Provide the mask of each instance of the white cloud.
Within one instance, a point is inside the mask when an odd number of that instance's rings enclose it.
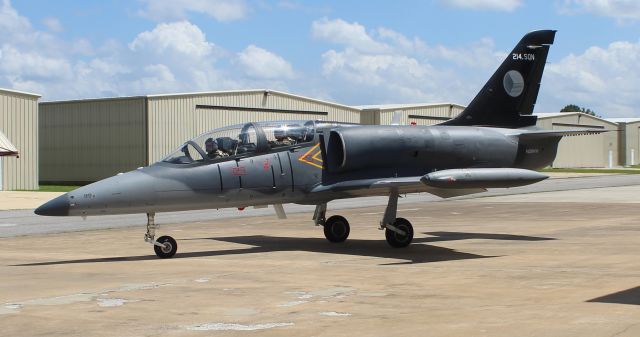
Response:
[[[495,52],[493,40],[486,39],[470,45],[453,48],[439,45],[431,46],[419,38],[410,38],[398,32],[382,27],[367,32],[364,26],[339,20],[324,19],[313,23],[312,31],[316,37],[343,46],[343,49],[331,49],[322,54],[323,73],[330,91],[335,98],[342,102],[360,104],[373,103],[443,101],[467,102],[495,68],[506,53]],[[465,68],[473,69],[473,72],[467,72]]]
[[[365,27],[356,22],[350,23],[340,19],[330,20],[323,18],[312,23],[312,34],[315,38],[338,44],[347,45],[360,51],[373,52],[385,51],[388,47],[382,43],[376,41],[366,32]]]
[[[329,96],[341,102],[359,104],[433,101],[450,101],[465,104],[469,102],[506,56],[507,52],[497,50],[492,39],[484,38],[465,46],[430,45],[419,38],[411,38],[385,27],[369,30],[361,26],[351,33],[360,38],[351,38],[342,30],[331,30],[337,37],[330,34],[323,35],[323,40],[335,42],[339,47],[325,51],[322,56],[323,65],[322,70],[326,81],[323,85]],[[640,41],[636,43],[621,41],[615,42],[604,48],[592,47],[580,54],[566,56],[558,62],[548,64],[543,79],[542,87],[535,111],[556,111],[570,103],[588,107],[605,116],[640,116],[640,96],[636,93],[640,87]],[[366,45],[382,46],[375,48],[362,48],[363,41],[367,41]],[[342,26],[355,24],[344,23]],[[364,33],[368,39],[362,38]]]
[[[294,77],[294,72],[292,66],[284,59],[280,56],[269,51],[255,46],[256,45],[249,45],[246,49],[239,53],[237,59],[238,63],[242,66],[246,75],[250,77],[264,79],[290,79]]]
[[[94,54],[95,52],[94,48],[90,41],[86,39],[82,38],[75,40],[71,45],[71,52],[82,55],[89,56]]]
[[[588,107],[600,114],[609,117],[624,117],[640,115],[637,107],[640,106],[640,97],[637,92],[640,87],[640,40],[636,43],[622,41],[611,43],[607,48],[591,47],[579,55],[570,54],[558,62],[549,64],[546,69],[542,89],[546,101],[545,106],[549,106],[548,111],[556,111],[567,104],[575,104]]]
[[[332,44],[321,53],[321,62],[316,69],[298,70],[282,56],[262,46],[250,45],[238,52],[225,50],[211,41],[198,26],[186,20],[159,24],[127,41],[109,40],[94,44],[83,38],[67,41],[46,30],[35,29],[30,22],[13,8],[8,0],[0,0],[0,86],[43,94],[43,100],[243,88],[258,88],[263,87],[295,92],[349,104],[452,101],[466,105],[490,76],[507,53],[497,49],[492,39],[484,38],[472,43],[458,46],[430,44],[421,38],[408,36],[385,27],[373,28],[339,19],[320,19],[311,24],[311,33],[317,39]],[[547,66],[536,111],[552,111],[570,103],[588,107],[605,116],[640,116],[640,99],[636,92],[640,85],[640,42],[619,41],[604,47],[592,47],[582,53],[569,55]]]
[[[361,53],[352,48],[341,51],[329,50],[322,55],[323,62],[323,73],[334,85],[335,94],[346,93],[350,96],[358,95],[357,99],[382,100],[389,102],[393,99],[397,102],[416,101],[428,101],[434,99],[435,83],[433,79],[441,76],[429,64],[421,63],[414,58],[402,55],[368,54]]]
[[[42,20],[43,23],[47,28],[53,32],[59,32],[63,31],[63,27],[61,23],[57,18],[53,17],[47,17]]]
[[[178,85],[176,77],[169,67],[163,64],[151,64],[144,67],[140,77],[134,81],[132,85],[134,89],[139,92],[170,92]]]
[[[28,19],[19,15],[17,11],[12,7],[9,0],[1,0],[0,11],[0,43],[5,44],[11,44],[15,46],[28,46],[32,47],[36,45],[43,49],[50,50],[58,50],[62,43],[54,36],[49,33],[35,30]]]
[[[136,70],[126,76],[132,78],[130,90],[139,93],[152,93],[215,89],[226,83],[221,77],[215,66],[218,59],[219,48],[209,41],[199,27],[187,21],[159,24],[152,30],[139,33],[128,45],[128,50],[119,53],[121,59],[125,58],[121,61]]]
[[[171,23],[163,23],[158,25],[151,31],[146,31],[139,34],[136,37],[129,45],[130,49],[136,52],[166,56],[171,55],[180,59],[199,59],[211,55],[214,45],[206,40],[204,33],[195,25],[187,21],[182,21]]]
[[[142,0],[146,6],[139,14],[157,21],[168,21],[186,19],[188,12],[192,12],[205,14],[213,18],[218,21],[225,22],[238,20],[243,18],[247,15],[248,9],[243,0]]]
[[[71,66],[66,59],[62,58],[50,57],[44,56],[36,52],[24,52],[5,44],[2,48],[2,62],[0,62],[0,72],[17,76],[21,76],[33,78],[46,78],[51,76],[65,79],[69,79],[72,75]]]
[[[95,47],[88,39],[81,38],[70,41],[63,40],[47,32],[35,29],[27,19],[17,13],[8,0],[4,0],[0,9],[0,86],[41,93],[44,100],[144,94],[258,87],[269,87],[281,90],[288,90],[286,80],[295,80],[293,66],[283,58],[267,50],[251,45],[238,54],[226,51],[209,41],[201,29],[187,20],[158,24],[151,30],[140,32],[128,43],[110,39]]]
[[[587,13],[599,16],[611,17],[615,19],[620,23],[627,21],[636,20],[640,20],[640,1],[634,0],[564,0],[560,7],[560,13],[567,14],[572,14]]]
[[[2,0],[2,4],[0,7],[0,31],[5,32],[12,33],[24,31],[30,29],[31,27],[29,20],[19,15],[15,9],[11,5],[9,0]]]
[[[522,0],[441,0],[441,2],[451,7],[461,8],[463,9],[480,10],[503,11],[511,12],[513,11],[522,5]]]

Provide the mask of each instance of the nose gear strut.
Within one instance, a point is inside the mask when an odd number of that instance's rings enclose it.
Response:
[[[155,223],[155,213],[147,213],[147,221],[146,232],[144,237],[144,241],[150,243],[154,246],[154,250],[156,254],[159,258],[170,258],[174,256],[177,250],[177,244],[176,240],[169,236],[162,236],[156,240],[155,239],[156,230],[160,227]]]

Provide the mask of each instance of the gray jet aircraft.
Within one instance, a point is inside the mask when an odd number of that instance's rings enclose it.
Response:
[[[554,159],[560,139],[564,136],[600,133],[602,130],[541,130],[535,127],[536,117],[532,115],[549,49],[556,31],[542,30],[526,34],[463,112],[458,117],[434,126],[387,125],[361,125],[315,120],[254,122],[213,130],[190,140],[159,162],[82,187],[51,200],[35,210],[35,214],[55,216],[81,216],[136,213],[146,213],[148,220],[145,240],[153,245],[158,258],[171,258],[176,252],[178,243],[170,236],[156,237],[155,213],[201,209],[259,207],[273,205],[279,217],[285,218],[283,203],[316,205],[312,222],[324,228],[324,234],[330,242],[338,243],[346,240],[350,232],[348,220],[338,214],[326,218],[327,202],[337,199],[370,196],[388,196],[388,203],[378,226],[385,231],[386,241],[393,247],[405,247],[411,243],[414,229],[408,220],[396,217],[399,194],[425,192],[446,198],[482,192],[489,188],[506,188],[531,184],[548,178],[535,170],[551,165]]]

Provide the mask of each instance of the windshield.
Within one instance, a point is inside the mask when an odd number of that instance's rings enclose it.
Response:
[[[163,160],[165,162],[180,164],[187,164],[211,160],[219,160],[229,157],[250,155],[256,153],[263,153],[299,144],[313,141],[315,136],[316,121],[274,121],[249,123],[213,130],[202,134],[187,142]],[[325,122],[319,122],[324,126]]]

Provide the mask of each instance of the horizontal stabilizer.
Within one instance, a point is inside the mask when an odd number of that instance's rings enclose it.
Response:
[[[551,130],[529,131],[525,132],[518,135],[519,138],[523,140],[528,140],[541,139],[555,137],[561,137],[576,136],[589,135],[600,134],[611,130],[599,129],[575,129],[573,130]]]

